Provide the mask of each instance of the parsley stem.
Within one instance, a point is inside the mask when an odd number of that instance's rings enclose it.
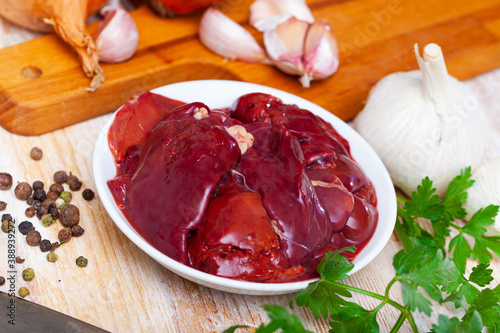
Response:
[[[390,332],[393,333],[398,332],[400,328],[406,319],[408,315],[402,312],[398,318],[396,322]]]
[[[398,217],[396,220],[395,227],[394,231],[400,240],[405,250],[406,249],[407,250],[411,248],[412,247],[412,243],[406,232],[405,232],[401,223],[400,223]]]
[[[396,198],[399,203],[401,203],[406,204],[404,203],[408,202],[408,200],[402,197],[396,195]]]

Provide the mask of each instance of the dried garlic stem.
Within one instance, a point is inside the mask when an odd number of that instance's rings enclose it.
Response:
[[[422,75],[424,95],[435,103],[437,112],[440,115],[444,115],[452,110],[451,105],[453,90],[453,86],[449,77],[441,48],[437,44],[431,43],[424,47],[423,58],[419,55],[418,45],[415,43],[415,50],[416,56]]]

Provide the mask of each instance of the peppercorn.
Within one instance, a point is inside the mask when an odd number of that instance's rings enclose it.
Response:
[[[71,233],[73,237],[79,237],[84,234],[85,230],[79,225],[78,224],[71,227]]]
[[[44,188],[44,183],[42,181],[38,180],[36,180],[33,184],[32,186],[33,190],[33,191],[40,190]]]
[[[26,240],[29,246],[38,246],[41,240],[41,235],[38,231],[34,230],[30,230],[27,234],[26,236]]]
[[[13,221],[13,218],[11,214],[3,214],[1,219],[2,221],[4,220]]]
[[[39,244],[41,252],[47,252],[51,249],[51,245],[52,245],[50,241],[46,239],[43,239]]]
[[[46,198],[49,199],[53,200],[55,203],[55,200],[59,198],[59,194],[55,192],[51,191],[48,191],[46,195]]]
[[[68,180],[68,176],[66,172],[62,170],[55,172],[53,176],[54,182],[60,184],[64,183]]]
[[[32,196],[30,197],[26,200],[26,203],[30,206],[32,206],[34,202],[34,200]]]
[[[61,243],[61,244],[69,242],[72,236],[71,228],[64,228],[60,230],[58,234],[58,238]]]
[[[72,191],[79,191],[82,185],[83,185],[81,181],[75,176],[71,174],[68,177],[67,183]]]
[[[0,173],[0,190],[9,190],[11,187],[13,183],[13,179],[11,175],[8,173]]]
[[[41,206],[41,202],[37,200],[34,200],[31,206],[32,206],[35,211],[38,211],[39,210]]]
[[[29,218],[31,218],[35,216],[36,212],[32,207],[28,207],[25,211],[25,215]]]
[[[12,221],[7,220],[3,220],[2,223],[1,228],[3,232],[8,233],[14,230],[14,222]]]
[[[50,185],[49,191],[57,193],[58,197],[64,190],[64,187],[60,184],[58,183],[54,183]]]
[[[25,287],[21,287],[18,292],[20,297],[24,298],[25,297],[29,295],[30,294],[29,290]]]
[[[33,147],[31,150],[30,155],[33,160],[40,160],[43,156],[43,150],[38,147]]]
[[[57,200],[56,198],[55,204],[57,208],[62,210],[67,204],[60,196]]]
[[[35,277],[35,273],[33,269],[31,268],[27,268],[23,270],[22,275],[24,280],[27,281],[31,281]]]
[[[35,229],[31,222],[27,221],[23,221],[18,225],[18,229],[21,234],[23,235],[27,235],[29,231],[33,230]]]
[[[93,199],[95,194],[94,193],[91,189],[85,189],[82,193],[83,198],[88,201],[89,201]]]
[[[4,285],[6,281],[4,277],[2,276],[0,276],[0,286],[3,286]]]
[[[56,242],[52,243],[50,248],[50,252],[54,252],[60,245],[60,243],[59,242]]]
[[[21,258],[20,256],[16,256],[15,261],[16,263],[21,264],[25,262],[25,259]]]
[[[31,185],[26,182],[20,182],[16,187],[14,191],[14,193],[17,199],[24,201],[28,199],[31,195],[32,193],[32,189]]]
[[[53,220],[54,220],[58,219],[60,215],[59,212],[59,211],[55,205],[49,209],[49,212],[52,216]]]
[[[36,214],[37,218],[41,220],[42,216],[48,213],[48,210],[45,208],[40,207],[39,210],[36,211]]]
[[[84,258],[86,257],[81,256],[76,259],[76,264],[80,267],[86,267],[88,263],[88,259]]]
[[[65,202],[66,203],[70,203],[72,199],[72,193],[68,191],[64,191],[60,194],[60,198],[62,198]]]
[[[50,226],[54,221],[53,220],[52,215],[47,213],[42,216],[41,221],[43,226],[46,227]]]
[[[78,207],[75,206],[71,204],[69,204],[61,210],[60,216],[60,220],[64,227],[71,227],[79,223],[80,219],[80,213]]]
[[[58,259],[58,255],[53,252],[49,252],[47,255],[47,260],[50,262],[56,262]]]
[[[0,201],[0,211],[2,211],[6,209],[7,205],[7,203],[3,201]]]
[[[50,210],[50,208],[55,207],[55,201],[49,198],[46,198],[41,204],[41,206],[43,209]]]
[[[46,199],[47,199],[46,191],[42,189],[40,189],[33,192],[33,198],[36,200],[42,201],[42,202]]]

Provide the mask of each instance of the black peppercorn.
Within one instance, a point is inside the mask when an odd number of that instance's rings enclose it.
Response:
[[[35,200],[44,201],[47,197],[46,191],[42,189],[38,189],[40,190],[35,190],[33,194],[33,197]]]
[[[66,182],[68,178],[68,176],[66,172],[62,170],[60,171],[55,172],[53,178],[55,183],[61,184]]]
[[[0,173],[0,190],[9,190],[11,187],[13,183],[13,179],[11,175],[8,173]]]
[[[32,223],[28,221],[23,221],[18,225],[18,229],[21,234],[23,235],[27,235],[29,231],[30,231],[35,229]]]
[[[41,217],[48,213],[48,209],[41,207],[40,206],[39,210],[36,211],[36,215],[38,219],[39,219],[43,218]]]
[[[37,200],[34,200],[32,206],[35,211],[38,211],[39,210],[41,206],[41,202]]]
[[[93,199],[95,194],[94,193],[91,189],[85,189],[82,193],[83,198],[88,201],[89,201]]]
[[[70,241],[70,240],[72,236],[71,228],[64,228],[60,230],[58,234],[58,238],[61,243],[61,244]]]
[[[60,214],[59,211],[55,205],[49,209],[49,214],[51,214],[53,219],[55,220],[59,218]]]
[[[59,194],[55,192],[51,191],[47,192],[47,196],[46,194],[47,199],[50,199],[55,201],[59,196]]]
[[[40,190],[44,188],[44,183],[42,181],[38,180],[34,182],[32,186],[33,190],[33,191]]]
[[[46,252],[50,251],[52,245],[50,241],[46,239],[43,239],[39,244],[41,252]]]
[[[54,252],[60,245],[59,242],[55,242],[53,243],[52,243],[50,248],[50,252]]]
[[[0,286],[3,286],[4,285],[6,281],[4,277],[2,276],[0,276]]]
[[[11,214],[3,214],[1,220],[4,221],[4,220],[13,221],[13,218]]]
[[[26,203],[30,206],[32,206],[34,202],[34,200],[32,196],[31,197],[27,199]]]
[[[64,187],[60,184],[58,183],[54,183],[50,186],[49,191],[57,193],[58,197],[64,190]]]
[[[26,182],[20,182],[16,187],[14,191],[16,198],[23,201],[27,200],[31,195],[32,193],[32,189],[31,185]]]
[[[73,225],[75,226],[71,227],[71,232],[73,237],[79,237],[84,234],[85,230],[79,225]]]

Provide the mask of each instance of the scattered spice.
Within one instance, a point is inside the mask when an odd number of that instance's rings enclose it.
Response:
[[[39,245],[40,247],[41,252],[47,252],[51,250],[51,242],[47,239],[45,239],[41,241]]]
[[[44,188],[44,183],[41,181],[40,180],[36,180],[36,181],[32,183],[34,184],[32,185],[33,191],[35,191],[40,190]]]
[[[44,227],[48,227],[53,224],[54,221],[53,220],[52,215],[47,213],[48,214],[44,214],[41,219],[41,222]]]
[[[41,240],[41,234],[37,231],[33,229],[34,230],[31,230],[27,233],[26,238],[27,243],[31,246],[38,246]]]
[[[2,216],[2,220],[1,218],[2,222],[4,220],[13,221],[13,219],[12,215],[7,213],[8,214],[3,214]]]
[[[29,290],[25,287],[21,287],[18,292],[20,297],[24,298],[25,297],[29,295],[30,294]]]
[[[41,206],[41,202],[37,200],[34,200],[32,204],[33,209],[36,211],[38,211],[39,210]]]
[[[63,191],[62,193],[61,191],[60,198],[62,198],[65,202],[66,203],[70,203],[72,199],[72,193],[68,191]]]
[[[79,225],[78,224],[71,227],[71,233],[73,237],[79,237],[84,234],[85,230]]]
[[[95,194],[94,193],[91,189],[85,189],[82,193],[83,198],[88,201],[89,201],[93,199]]]
[[[32,206],[35,200],[34,201],[33,197],[31,197],[27,199],[26,202],[29,206]]]
[[[68,179],[68,176],[66,172],[62,170],[55,172],[53,178],[55,183],[61,184],[65,183]]]
[[[6,209],[7,205],[7,203],[3,201],[0,201],[0,211],[2,211]]]
[[[31,150],[30,155],[33,160],[38,160],[42,159],[43,155],[43,152],[41,148],[37,147],[33,147]]]
[[[40,207],[36,212],[36,214],[37,218],[41,220],[42,216],[48,213],[48,210],[46,208]]]
[[[0,276],[0,286],[3,286],[4,285],[6,281],[4,277],[2,276]]]
[[[60,220],[64,227],[71,227],[79,223],[80,219],[80,215],[79,210],[75,205],[69,204],[61,210],[60,216]]]
[[[27,268],[23,270],[22,275],[24,280],[27,281],[31,281],[35,277],[35,273],[33,269],[31,268]]]
[[[59,218],[59,212],[58,208],[57,208],[54,203],[54,206],[49,209],[49,212],[52,216],[53,220],[55,220]]]
[[[64,190],[64,188],[61,184],[57,183],[53,183],[50,187],[49,190],[50,192],[54,192],[57,193],[58,197]]]
[[[25,201],[31,196],[32,192],[32,188],[30,184],[26,182],[20,182],[16,187],[14,191],[14,193],[17,199],[24,201]]]
[[[69,242],[71,240],[72,234],[71,228],[64,228],[60,230],[58,234],[58,238],[61,243],[61,244]]]
[[[1,228],[3,232],[8,233],[14,230],[15,226],[14,227],[14,222],[10,220],[4,220],[3,219]]]
[[[56,242],[52,243],[50,248],[50,252],[54,252],[60,245],[60,243],[59,242]]]
[[[35,216],[36,212],[34,208],[32,207],[28,207],[25,211],[25,215],[29,218],[31,218]]]
[[[47,260],[50,262],[56,262],[58,259],[58,255],[53,252],[49,252],[47,255]]]
[[[18,224],[20,225],[16,226],[20,233],[26,236],[30,231],[36,229],[30,221],[24,221]]]
[[[25,259],[24,259],[19,256],[18,255],[15,259],[15,261],[17,264],[21,264],[25,262]]]
[[[43,201],[47,199],[47,196],[46,191],[42,189],[38,189],[33,192],[33,196],[34,200],[36,200]]]
[[[88,259],[82,256],[81,256],[76,259],[76,264],[80,267],[86,267],[88,263]]]
[[[75,176],[70,173],[66,182],[69,186],[71,191],[79,191],[82,185],[82,182]]]
[[[0,173],[0,190],[9,190],[11,187],[13,183],[13,179],[11,175],[8,173]]]
[[[58,209],[62,209],[68,204],[65,201],[65,200],[60,197],[59,198],[55,200],[55,204]]]
[[[47,199],[50,199],[54,201],[59,198],[59,194],[53,191],[51,191],[47,192],[47,196],[46,194]]]

